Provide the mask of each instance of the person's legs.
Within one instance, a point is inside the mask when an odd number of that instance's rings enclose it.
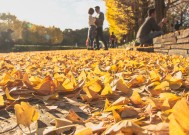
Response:
[[[140,39],[140,43],[143,44],[147,44],[148,45],[153,44],[153,38],[157,37],[164,34],[163,31],[156,31],[151,33],[150,33],[146,36]]]
[[[115,43],[112,39],[112,48],[115,48]]]
[[[90,39],[89,42],[90,40],[89,44],[92,49],[94,47],[94,45],[95,31],[96,30],[95,26],[91,26],[90,28],[89,39]]]
[[[150,33],[150,38],[152,38],[152,39],[159,36],[164,34],[163,31],[157,31]]]
[[[99,29],[99,37],[100,37],[102,42],[104,43],[105,49],[108,49],[107,43],[104,38],[103,33],[103,28],[101,27],[97,28]]]
[[[100,31],[98,27],[96,30],[97,31],[96,38],[96,44],[97,48],[95,49],[99,50],[100,49],[99,46],[100,43],[99,42]]]

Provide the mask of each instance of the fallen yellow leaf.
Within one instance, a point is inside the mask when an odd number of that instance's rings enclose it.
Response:
[[[30,104],[25,102],[21,102],[21,104],[17,104],[14,106],[16,118],[17,118],[17,123],[20,124],[21,124],[29,128],[31,123],[38,120],[39,114],[35,108],[30,105]]]
[[[0,107],[3,107],[5,105],[4,102],[3,96],[0,96]]]

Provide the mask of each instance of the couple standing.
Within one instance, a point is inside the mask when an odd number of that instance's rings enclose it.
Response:
[[[103,43],[104,43],[105,47],[105,50],[108,50],[108,47],[103,35],[103,28],[104,18],[104,14],[100,11],[100,7],[98,5],[97,7],[96,5],[95,10],[97,14],[97,15],[98,16],[94,17],[93,18],[94,10],[93,8],[90,8],[88,12],[89,16],[89,20],[88,21],[89,25],[88,36],[87,40],[88,42],[88,46],[92,47],[90,48],[93,49],[94,43],[95,38],[96,40],[96,46],[97,44],[96,50],[100,50],[99,44],[100,45],[99,40],[100,38]]]

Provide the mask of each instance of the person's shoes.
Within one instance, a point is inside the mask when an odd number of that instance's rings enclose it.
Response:
[[[95,50],[100,50],[100,48],[95,48]]]
[[[94,48],[88,48],[88,50],[94,50]]]
[[[103,49],[106,50],[108,50],[108,48]]]

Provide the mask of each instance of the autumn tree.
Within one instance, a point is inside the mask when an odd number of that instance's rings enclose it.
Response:
[[[21,44],[41,44],[54,45],[62,43],[63,37],[63,33],[60,29],[53,26],[54,27],[46,27],[30,23],[30,22],[21,21],[17,19],[17,17],[8,13],[4,13],[0,14],[0,32],[4,31],[8,29],[12,29],[14,31],[12,35],[13,38],[16,43]]]
[[[110,27],[110,32],[113,31],[121,40],[122,35],[123,35],[127,34],[127,38],[130,40],[134,39],[139,28],[144,21],[147,16],[147,11],[150,7],[151,8],[155,7],[157,12],[157,19],[156,17],[157,22],[159,22],[165,17],[171,17],[166,15],[169,13],[170,9],[174,9],[179,5],[180,5],[185,2],[185,3],[189,3],[188,2],[187,0],[115,0],[105,0],[107,8],[107,14],[106,14]],[[183,17],[186,10],[183,10],[181,16]],[[181,6],[184,7],[186,6]]]
[[[117,0],[119,1],[111,0],[105,0],[107,8],[107,13],[106,15],[110,25],[110,32],[114,32],[119,39],[121,39],[122,36],[126,34],[130,37],[127,38],[131,39],[134,38],[139,27],[144,20],[146,16],[146,14],[148,7],[148,0],[135,0],[134,2],[130,0],[127,1],[123,0]]]

